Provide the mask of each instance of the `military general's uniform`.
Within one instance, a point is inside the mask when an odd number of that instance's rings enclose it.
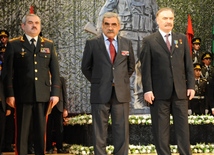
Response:
[[[15,97],[16,113],[15,117],[16,121],[16,151],[20,155],[27,155],[27,145],[30,123],[32,118],[34,127],[35,143],[35,155],[43,155],[45,150],[45,140],[46,118],[46,113],[48,104],[51,96],[59,96],[60,88],[59,68],[58,63],[56,52],[52,41],[46,39],[39,36],[37,41],[36,48],[32,49],[31,45],[27,38],[25,34],[23,37],[16,38],[11,40],[8,44],[7,50],[5,54],[5,64],[3,69],[6,94],[7,97]],[[49,70],[53,78],[51,78],[52,85],[50,85],[50,81]]]
[[[5,128],[6,114],[6,105],[5,96],[4,92],[2,78],[0,74],[0,125],[1,123],[0,128],[0,155],[2,152],[3,140]]]
[[[206,79],[201,78],[197,80],[195,80],[195,95],[192,100],[189,101],[189,109],[191,109],[193,114],[200,115],[205,114],[205,109],[209,109],[209,107],[207,97],[207,91],[206,93],[207,89],[208,83]]]

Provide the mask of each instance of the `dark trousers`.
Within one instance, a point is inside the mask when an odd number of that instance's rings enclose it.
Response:
[[[109,102],[107,103],[101,103],[95,104],[93,103],[91,104],[92,108],[93,131],[93,142],[95,155],[107,155],[106,151],[106,147],[107,133],[109,116],[111,113],[112,125],[113,141],[114,149],[114,153],[112,154],[119,155],[128,155],[129,141],[129,103],[120,103],[117,99],[114,88],[113,86],[112,96]]]
[[[181,155],[191,155],[190,143],[189,139],[189,135],[188,114],[188,100],[186,100],[178,99],[176,94],[174,91],[171,97],[171,98],[167,100],[155,99],[154,103],[150,107],[152,121],[152,125],[155,143],[156,148],[158,155],[169,155],[171,154],[170,149],[169,142],[170,144],[170,106],[172,109],[173,119],[175,130],[176,139],[178,147],[178,150]]]
[[[193,100],[189,101],[190,105],[190,109],[192,110],[192,114],[199,115],[205,115],[205,108],[206,110],[205,106],[206,107],[205,103],[206,103],[205,99],[191,99]]]
[[[16,150],[16,155],[27,155],[28,151],[28,140],[29,134],[34,134],[34,136],[35,155],[44,155],[45,149],[45,139],[46,119],[46,114],[47,104],[49,103],[40,103],[36,102],[38,103],[24,103],[26,104],[21,103],[17,103],[16,106],[15,112],[16,130],[16,147],[15,152]],[[33,121],[33,133],[29,133],[31,121]]]
[[[1,104],[2,104],[0,100],[0,155],[2,151],[3,140],[4,136],[5,127],[6,113],[4,112]]]
[[[62,149],[63,137],[63,113],[58,110],[56,106],[52,109],[52,110],[51,114],[48,116],[47,129],[47,139],[46,146],[47,150],[49,150],[53,148],[52,144],[53,140],[53,131],[55,128],[55,132],[56,144],[57,149]]]

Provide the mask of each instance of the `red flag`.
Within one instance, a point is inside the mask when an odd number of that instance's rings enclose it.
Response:
[[[30,14],[34,14],[33,9],[33,5],[31,5]]]
[[[194,36],[192,25],[191,20],[190,14],[188,20],[187,32],[187,36],[189,44],[191,56],[192,56],[192,50],[191,45],[191,41]]]

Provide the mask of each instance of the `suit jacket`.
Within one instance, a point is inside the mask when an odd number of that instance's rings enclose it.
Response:
[[[189,47],[186,36],[180,33],[172,32],[172,44],[171,53],[168,49],[164,40],[159,31],[158,31],[144,38],[143,43],[141,55],[142,71],[142,80],[144,92],[152,91],[156,99],[169,99],[174,89],[179,99],[187,99],[187,89],[194,89],[194,72]]]
[[[115,83],[115,90],[117,98],[119,102],[128,102],[131,100],[130,91],[130,83],[129,78],[134,71],[135,67],[135,63],[132,45],[131,41],[118,35],[118,52],[116,56],[113,64],[112,64],[105,45],[103,36],[102,34],[90,40],[87,40],[86,43],[82,61],[82,71],[85,76],[91,83],[91,103],[106,103],[110,100],[112,92],[112,84]],[[122,51],[129,51],[129,55],[122,54]]]
[[[38,37],[37,45],[34,53],[30,45],[30,44],[25,35],[22,37],[20,37],[10,40],[7,50],[5,54],[5,64],[3,70],[3,74],[6,93],[7,98],[15,96],[16,102],[48,102],[51,96],[59,96],[60,88],[59,68],[58,63],[56,52],[52,41],[46,39],[41,37]],[[51,80],[52,84],[50,86],[50,81],[49,70],[52,76]],[[50,92],[50,87],[51,89],[51,95]]]
[[[63,112],[64,109],[67,109],[67,96],[66,87],[66,83],[64,77],[60,77],[61,85],[60,93],[59,100],[59,101],[56,105],[57,109],[61,112]]]

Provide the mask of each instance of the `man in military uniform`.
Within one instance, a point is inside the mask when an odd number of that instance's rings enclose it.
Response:
[[[202,77],[208,80],[208,81],[213,78],[214,72],[214,66],[213,68],[211,61],[212,63],[212,57],[211,53],[207,52],[203,54],[201,60],[202,58],[202,66],[203,64],[201,71],[201,77]]]
[[[140,67],[141,65],[139,60],[140,50],[143,38],[149,35],[157,30],[158,28],[156,21],[156,14],[158,10],[158,6],[157,5],[156,0],[107,0],[100,12],[99,15],[97,26],[98,32],[101,29],[102,17],[106,12],[113,12],[115,9],[121,18],[121,24],[120,35],[131,40],[132,42],[135,57],[136,63],[136,70],[130,79],[131,93],[132,97],[131,104],[130,113],[132,113],[132,109],[139,109],[146,108],[143,102],[143,90],[141,82],[141,76]]]
[[[197,63],[202,64],[201,59],[202,56],[205,52],[200,51],[200,47],[201,39],[199,38],[193,38],[191,42],[192,42],[192,56],[193,64]]]
[[[4,54],[6,50],[7,45],[9,37],[9,32],[6,30],[0,30],[0,61],[2,62],[1,66],[3,66],[4,58]]]
[[[207,114],[209,109],[208,107],[207,92],[207,85],[208,83],[206,79],[200,77],[201,75],[201,65],[199,63],[195,63],[194,65],[195,79],[195,95],[192,100],[189,100],[189,108],[188,113],[189,115],[193,114],[198,115]]]
[[[45,149],[45,141],[46,119],[46,114],[48,105],[51,104],[51,108],[55,106],[59,100],[60,86],[59,67],[56,53],[53,42],[47,39],[40,37],[39,34],[41,30],[41,20],[37,15],[33,14],[26,14],[22,20],[21,26],[25,33],[22,37],[19,37],[11,40],[8,44],[7,50],[5,54],[5,64],[3,70],[3,78],[5,86],[6,92],[6,101],[11,107],[15,108],[16,130],[16,155],[27,155],[28,146],[28,139],[30,124],[31,120],[33,120],[33,133],[29,133],[35,135],[34,140],[35,151],[35,155],[44,155]],[[52,76],[51,81],[52,85],[50,84],[50,80],[49,71]]]
[[[1,47],[6,47],[7,45],[8,40],[9,36],[9,32],[6,30],[0,30],[0,37],[1,43]]]
[[[3,140],[5,133],[4,135],[5,131],[5,127],[6,115],[7,115],[6,110],[7,112],[6,108],[6,104],[4,92],[2,78],[1,74],[0,76],[0,125],[1,123],[0,128],[0,155],[4,155],[2,154],[3,150],[2,152],[3,148],[3,142],[4,144]],[[3,67],[0,67],[0,72],[2,68]],[[1,60],[0,62],[1,64]]]
[[[6,123],[1,125],[4,126],[5,124],[5,131],[3,143],[2,147],[2,151],[5,152],[14,152],[14,151],[11,147],[12,142],[14,137],[13,138],[14,134],[15,127],[14,124],[14,110],[8,106],[7,105],[6,112]],[[0,30],[0,63],[0,67],[3,68],[4,60],[4,55],[7,47],[9,36],[9,32],[6,30]],[[2,74],[2,68],[0,71],[0,74]]]

